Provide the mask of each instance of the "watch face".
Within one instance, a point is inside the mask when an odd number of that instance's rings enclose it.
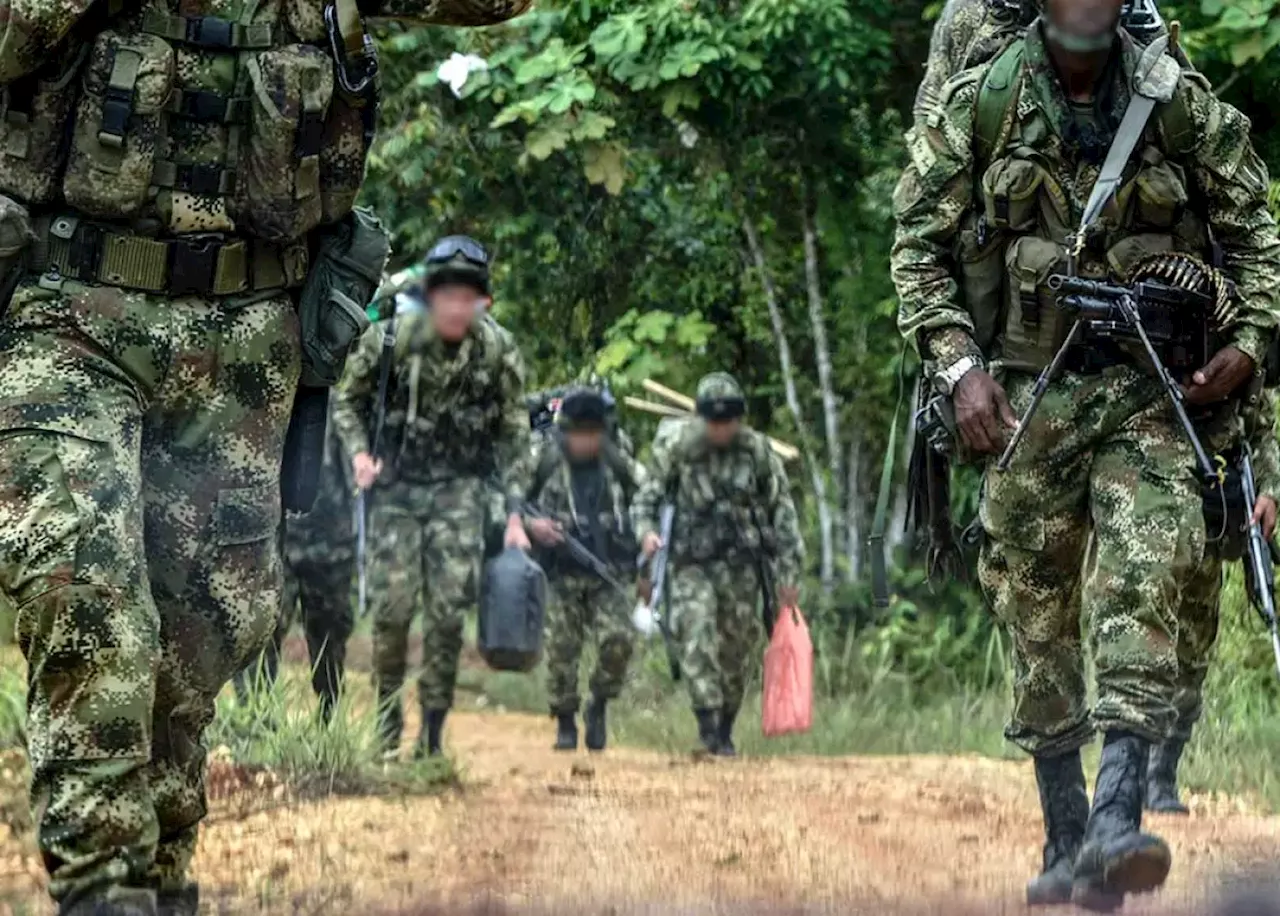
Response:
[[[951,386],[946,378],[944,374],[938,374],[934,376],[933,383],[935,389],[939,394],[948,395],[951,393]]]

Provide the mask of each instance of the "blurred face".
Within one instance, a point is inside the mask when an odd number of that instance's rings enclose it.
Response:
[[[600,454],[602,447],[604,430],[598,429],[570,429],[565,431],[565,446],[570,458],[576,460],[591,460]]]
[[[707,440],[713,447],[724,448],[731,444],[736,436],[741,426],[741,419],[736,418],[731,420],[705,420]]]
[[[465,337],[477,315],[487,309],[489,299],[469,285],[451,283],[438,286],[425,294],[431,313],[433,326],[441,339],[449,343],[458,343]]]
[[[1057,31],[1072,39],[1085,40],[1097,40],[1100,46],[1096,51],[1110,50],[1110,42],[1106,40],[1117,30],[1124,0],[1047,0],[1045,7],[1048,20]]]

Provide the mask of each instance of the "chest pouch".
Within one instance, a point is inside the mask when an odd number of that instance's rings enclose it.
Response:
[[[88,44],[75,43],[52,66],[0,89],[0,191],[33,206],[48,204],[55,198],[66,160],[69,142],[66,126],[70,120],[80,86],[78,78],[89,51]]]
[[[62,187],[68,205],[91,216],[114,218],[136,216],[150,198],[157,152],[164,139],[164,110],[174,85],[175,54],[170,44],[155,36],[143,33],[125,34],[109,31],[101,33],[93,43],[77,108],[69,159]]]
[[[1065,267],[1066,251],[1062,246],[1049,240],[1024,235],[1011,244],[1006,255],[1007,289],[1004,355],[1007,362],[1034,371],[1044,367],[1064,341],[1070,324],[1068,317],[1056,305],[1056,296],[1047,287],[1048,278]]]

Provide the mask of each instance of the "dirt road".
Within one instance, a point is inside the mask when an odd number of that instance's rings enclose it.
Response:
[[[348,798],[240,813],[216,804],[196,862],[210,912],[333,913],[400,912],[460,913],[464,901],[487,900],[483,912],[592,913],[1019,913],[1022,884],[1038,863],[1040,837],[1029,766],[975,758],[772,759],[705,762],[622,748],[600,756],[554,754],[547,721],[531,716],[459,714],[450,723],[449,741],[464,770],[462,788],[439,797]],[[1163,896],[1128,907],[1127,912],[1168,914],[1198,909],[1214,879],[1273,859],[1280,848],[1280,819],[1259,817],[1238,805],[1195,799],[1192,818],[1153,820],[1175,849],[1175,874]],[[24,846],[5,836],[0,851],[0,900],[24,887],[34,895],[35,860]]]

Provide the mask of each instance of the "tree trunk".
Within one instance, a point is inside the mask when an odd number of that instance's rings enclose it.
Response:
[[[825,307],[819,274],[818,247],[811,202],[806,181],[803,205],[803,238],[805,274],[809,315],[814,345],[825,430],[829,479],[838,496],[840,490],[845,485],[840,427],[839,406],[834,386],[832,360],[826,330]],[[846,532],[836,531],[834,537],[837,542],[847,544]],[[845,527],[842,519],[838,523],[841,528]],[[847,502],[837,498],[835,503]]]
[[[862,461],[864,452],[861,439],[855,436],[850,442],[847,463],[847,479],[845,485],[845,499],[844,506],[846,539],[845,543],[846,557],[845,580],[851,583],[857,581],[861,576],[863,563],[865,511],[862,493]]]
[[[820,577],[824,590],[830,589],[834,576],[834,561],[833,518],[827,496],[827,482],[809,444],[808,428],[804,418],[795,384],[795,371],[776,290],[767,265],[758,233],[749,217],[744,216],[742,224],[752,262],[757,270],[769,313],[783,379],[786,402],[799,434],[800,443],[811,478],[818,511],[821,542]]]

